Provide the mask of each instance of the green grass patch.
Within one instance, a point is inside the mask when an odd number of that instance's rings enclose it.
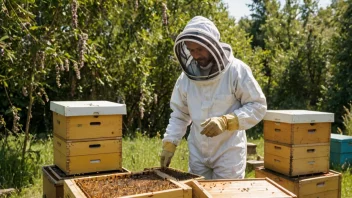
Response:
[[[151,138],[142,135],[138,135],[134,138],[124,138],[123,141],[123,162],[122,160],[123,167],[131,171],[141,171],[145,168],[158,167],[160,166],[159,158],[161,151],[161,139],[157,137]],[[42,197],[42,173],[41,168],[45,165],[49,165],[53,163],[53,155],[52,138],[47,141],[37,141],[31,145],[31,149],[40,153],[40,159],[33,165],[34,161],[28,162],[27,166],[31,167],[33,176],[31,181],[32,182],[21,188],[21,192],[12,195],[11,198],[32,197],[30,198]],[[171,167],[185,171],[188,171],[188,156],[189,154],[186,140],[182,140],[178,147],[170,165]],[[352,197],[352,169],[342,170],[334,167],[335,170],[343,174],[341,194],[343,198],[348,197]],[[257,146],[257,155],[250,156],[248,158],[254,158],[258,155],[264,156],[264,141],[261,137],[257,139],[248,139],[248,142],[255,143]],[[10,167],[6,166],[7,170],[1,168],[2,173],[8,171],[5,176],[11,181],[20,178],[14,178],[10,179],[10,175],[17,171],[16,167]],[[254,170],[246,170],[246,178],[255,178]],[[1,187],[14,187],[7,183]],[[10,160],[13,165],[14,157],[4,159]],[[7,162],[0,162],[1,166]],[[4,155],[3,151],[2,155]]]

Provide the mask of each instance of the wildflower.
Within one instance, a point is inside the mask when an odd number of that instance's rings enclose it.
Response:
[[[56,64],[55,68],[56,70],[56,83],[59,88],[61,87],[60,78],[61,77],[60,74],[60,69],[58,65]]]
[[[137,0],[135,0],[135,11],[137,11],[139,6],[139,1]]]
[[[24,87],[26,86],[22,87],[22,93],[26,98],[28,96],[28,92],[26,87]]]
[[[78,68],[78,66],[76,62],[75,61],[74,66],[73,68],[76,74],[76,78],[79,79],[81,79],[80,72]]]
[[[65,68],[68,73],[69,70],[69,61],[66,57],[65,62]]]
[[[19,127],[18,121],[19,123],[20,117],[18,115],[18,111],[16,107],[14,106],[12,106],[13,118],[13,124],[12,131],[15,133],[19,131],[18,125]]]
[[[162,3],[162,15],[163,25],[167,25],[168,24],[167,13],[167,5],[164,3]]]
[[[72,25],[75,30],[78,26],[78,22],[77,11],[77,5],[78,7],[77,2],[77,0],[73,0],[71,5],[72,21]]]
[[[86,43],[88,39],[88,34],[82,33],[79,37],[78,49],[79,55],[79,62],[80,68],[79,66],[80,70],[84,65],[84,60],[83,60],[86,49]]]

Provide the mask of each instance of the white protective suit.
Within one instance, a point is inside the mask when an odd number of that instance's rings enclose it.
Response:
[[[219,32],[213,23],[209,20],[199,16],[192,19],[186,26],[184,30],[179,37],[190,29],[209,33],[214,38],[215,38],[226,54],[226,61],[222,71],[217,76],[204,80],[195,80],[189,77],[184,70],[179,77],[174,87],[170,103],[171,109],[173,110],[163,140],[177,145],[185,134],[188,126],[192,122],[190,133],[188,137],[189,159],[189,172],[203,176],[207,179],[227,179],[244,178],[246,163],[247,143],[245,130],[251,128],[261,121],[267,110],[266,99],[259,85],[253,76],[250,68],[244,63],[233,56],[231,47],[227,44],[219,42],[220,36]],[[238,117],[239,125],[239,130],[235,131],[226,131],[215,137],[209,137],[200,134],[203,128],[199,125],[208,118],[221,116],[229,113],[233,113]]]

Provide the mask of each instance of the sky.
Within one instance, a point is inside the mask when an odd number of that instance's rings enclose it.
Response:
[[[236,20],[239,20],[241,17],[250,15],[250,11],[247,5],[245,4],[251,4],[252,0],[222,0],[224,3],[228,5],[228,9],[231,16],[234,16]],[[319,0],[319,6],[324,7],[330,4],[331,2],[331,0]],[[282,6],[285,2],[285,0],[279,0]]]

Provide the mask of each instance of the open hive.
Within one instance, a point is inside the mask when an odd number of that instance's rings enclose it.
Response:
[[[154,197],[161,197],[183,198],[185,197],[192,198],[192,189],[186,185],[164,178],[156,172],[151,170],[136,173],[115,175],[109,176],[83,178],[77,179],[65,180],[64,189],[65,197],[72,198],[89,198],[128,197]]]
[[[172,168],[169,167],[165,168],[158,167],[155,167],[151,168],[145,168],[145,170],[153,170],[164,177],[169,179],[174,180],[181,182],[186,182],[193,179],[199,180],[200,179],[204,179],[204,177],[199,175],[195,174]]]
[[[291,198],[297,196],[282,187],[271,180],[267,178],[262,179],[244,179],[228,180],[224,179],[214,180],[193,180],[186,183],[188,185],[193,188],[192,189],[193,198],[208,198],[206,197],[221,198],[237,197],[248,198]]]
[[[56,166],[55,165],[52,165],[48,166],[44,166],[42,167],[43,177],[43,197],[50,198],[63,198],[64,196],[64,180],[67,179],[81,178],[86,177],[97,176],[106,175],[119,174],[130,173],[130,171],[124,168],[122,169],[124,170],[106,171],[97,173],[83,174],[71,176],[66,175],[65,173]]]

